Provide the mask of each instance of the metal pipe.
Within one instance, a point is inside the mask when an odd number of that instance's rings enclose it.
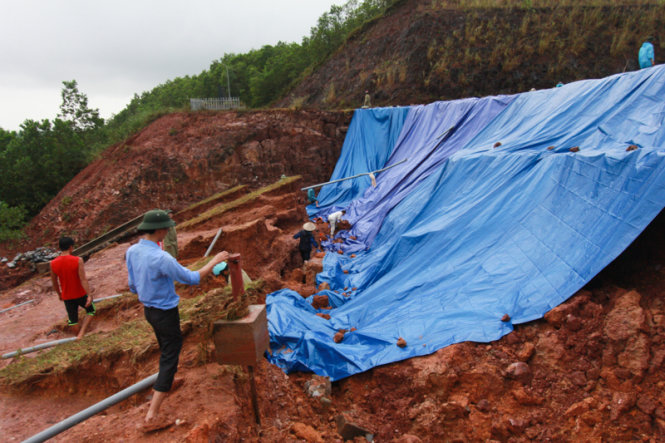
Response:
[[[34,302],[35,301],[34,299],[32,300],[26,301],[6,309],[0,310],[0,313],[2,313],[16,308],[24,305],[30,303]]]
[[[244,292],[244,284],[242,274],[242,270],[240,262],[241,254],[234,254],[229,257],[228,262],[230,269],[230,278],[232,289],[232,295],[233,299],[237,301]]]
[[[23,443],[38,443],[43,442],[68,429],[92,416],[141,391],[153,385],[157,378],[158,374],[154,374],[103,400],[54,425],[23,441]]]
[[[327,182],[309,186],[301,188],[302,191],[308,190],[308,189],[320,187],[325,185],[347,180],[360,177],[366,175],[379,173],[399,165],[409,160],[405,159],[393,165],[377,170],[369,172],[363,173],[348,177],[334,180]]]
[[[31,347],[20,349],[16,351],[5,354],[2,355],[2,359],[12,358],[20,354],[20,355],[29,353],[55,346],[64,343],[76,340],[76,337],[71,337],[44,343]]]
[[[261,425],[259,408],[257,394],[255,379],[253,367],[251,365],[247,367],[249,377],[251,398],[256,422],[259,426]]]
[[[95,302],[97,302],[110,299],[117,298],[122,296],[125,294],[116,294],[114,295],[108,296],[93,300]]]
[[[215,244],[222,232],[222,228],[219,228],[219,229],[216,234],[209,247],[204,256],[205,257],[207,257],[209,255],[213,248]]]

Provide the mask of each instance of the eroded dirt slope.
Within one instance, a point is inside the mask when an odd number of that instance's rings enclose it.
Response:
[[[83,170],[34,218],[26,228],[27,240],[16,249],[22,251],[45,244],[53,245],[60,233],[67,232],[74,236],[80,244],[150,209],[158,207],[179,210],[206,197],[239,184],[245,184],[252,188],[275,182],[282,175],[301,175],[307,184],[328,179],[339,155],[351,114],[331,112],[273,110],[255,112],[177,113],[163,116],[129,139],[104,151],[98,159]],[[15,252],[4,250],[5,255]]]

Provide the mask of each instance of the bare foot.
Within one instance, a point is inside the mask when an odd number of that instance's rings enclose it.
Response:
[[[145,433],[153,432],[158,430],[167,428],[173,424],[173,422],[163,417],[153,417],[152,419],[147,419],[139,426],[139,430]]]

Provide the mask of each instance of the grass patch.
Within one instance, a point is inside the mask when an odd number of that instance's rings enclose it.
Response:
[[[205,199],[193,204],[186,208],[180,211],[175,215],[181,214],[194,209],[218,199],[222,198],[235,192],[246,187],[246,185],[239,185],[232,188],[215,194]]]
[[[246,203],[255,199],[261,195],[289,184],[301,178],[300,175],[284,178],[272,184],[247,194],[233,201],[216,206],[198,216],[184,222],[178,225],[181,230],[198,224],[232,209],[234,209]]]
[[[80,340],[66,343],[49,349],[34,357],[19,356],[9,365],[0,371],[0,383],[7,385],[19,385],[40,376],[60,374],[75,367],[93,356],[101,358],[108,358],[126,353],[135,358],[156,348],[156,342],[151,328],[147,322],[136,320],[124,323],[111,333],[91,334]]]
[[[0,370],[0,384],[15,387],[39,378],[61,374],[83,365],[88,361],[97,361],[107,358],[116,359],[120,356],[129,356],[130,361],[136,362],[159,349],[152,329],[145,319],[141,318],[123,323],[111,332],[90,334],[77,341],[69,342],[44,351],[33,357],[18,356],[10,365]],[[183,334],[187,335],[194,331],[203,331],[202,344],[207,345],[212,339],[212,325],[216,320],[234,318],[249,304],[261,303],[264,298],[264,282],[258,279],[246,287],[245,295],[237,302],[231,300],[231,286],[211,291],[189,299],[181,299],[179,306]],[[105,301],[104,309],[119,308],[138,301],[135,294],[126,294],[122,297]]]

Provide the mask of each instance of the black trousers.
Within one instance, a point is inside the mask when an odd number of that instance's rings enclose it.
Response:
[[[299,250],[302,258],[305,262],[306,261],[310,259],[311,249],[312,248],[305,250],[301,249]]]
[[[154,330],[160,349],[159,371],[157,379],[153,387],[154,390],[161,392],[168,392],[171,388],[173,381],[176,372],[183,341],[180,325],[179,312],[177,307],[167,310],[158,309],[145,306],[144,311],[145,317]]]

